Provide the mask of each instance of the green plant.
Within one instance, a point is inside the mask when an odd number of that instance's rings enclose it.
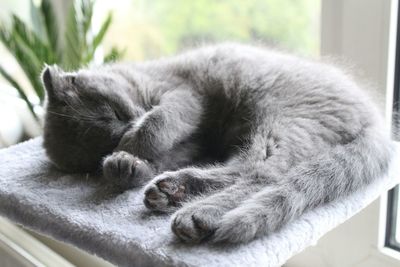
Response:
[[[92,21],[94,1],[88,0],[84,0],[74,1],[70,6],[64,23],[65,27],[65,31],[61,32],[51,0],[42,0],[38,6],[31,0],[31,13],[32,27],[30,27],[17,16],[14,13],[11,18],[11,25],[7,26],[4,22],[0,26],[0,40],[3,44],[14,57],[28,79],[41,104],[44,102],[44,91],[40,79],[40,74],[45,64],[57,64],[65,69],[70,70],[76,69],[93,61],[95,53],[102,41],[112,21],[112,15],[110,12],[95,35],[92,28]],[[0,73],[18,92],[20,96],[26,103],[33,116],[38,119],[37,115],[34,108],[35,104],[28,98],[26,88],[23,88],[0,64]],[[111,61],[119,59],[123,55],[121,51],[114,47],[102,58],[103,62]]]

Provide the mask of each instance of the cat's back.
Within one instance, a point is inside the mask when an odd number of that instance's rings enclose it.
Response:
[[[367,125],[379,128],[383,122],[374,104],[359,84],[349,75],[344,71],[332,65],[316,60],[303,58],[260,47],[228,43],[206,47],[183,54],[181,59],[186,61],[190,71],[186,75],[195,81],[199,91],[213,99],[226,99],[230,101],[218,101],[227,105],[231,104],[250,114],[261,114],[256,116],[274,117],[289,123],[307,124],[311,121],[329,129],[354,134]]]
[[[333,117],[347,117],[346,124],[356,120],[360,125],[364,121],[370,121],[377,117],[375,108],[366,94],[352,78],[339,68],[322,62],[318,60],[299,57],[263,47],[230,43],[223,43],[193,49],[175,56],[146,63],[145,67],[152,71],[152,77],[158,77],[162,80],[174,78],[190,85],[191,88],[211,102],[219,102],[218,106],[227,106],[242,107],[256,113],[264,108],[277,113],[281,117],[300,117],[310,119],[322,119],[321,112]]]
[[[197,85],[197,89],[206,94],[222,93],[229,97],[239,96],[243,97],[256,95],[256,99],[263,101],[268,99],[280,102],[286,99],[288,105],[295,106],[292,101],[304,104],[318,102],[346,103],[350,101],[355,104],[364,104],[371,105],[367,95],[351,77],[342,70],[330,64],[323,63],[319,60],[304,58],[261,47],[231,43],[224,43],[218,45],[208,46],[189,51],[174,58],[173,62],[177,63],[174,72]]]
[[[259,46],[246,45],[235,43],[223,43],[221,44],[206,46],[191,50],[170,58],[163,59],[154,63],[162,65],[167,64],[171,72],[176,75],[188,80],[202,85],[202,89],[212,88],[212,86],[203,86],[221,82],[223,86],[232,90],[250,90],[255,89],[281,91],[293,90],[294,93],[302,91],[318,93],[316,88],[320,87],[320,93],[323,93],[324,87],[328,91],[346,94],[346,92],[359,93],[357,86],[351,78],[341,70],[330,64],[325,64],[319,60],[296,56],[279,51]]]

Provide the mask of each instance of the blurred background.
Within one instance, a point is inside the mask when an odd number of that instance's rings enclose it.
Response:
[[[200,0],[196,1],[174,0],[137,0],[91,1],[79,0],[75,1],[49,0],[1,0],[0,17],[0,85],[0,148],[41,134],[44,94],[39,80],[40,72],[45,64],[58,64],[68,69],[76,69],[82,66],[102,63],[106,61],[141,61],[171,55],[183,49],[206,43],[213,43],[223,41],[236,41],[248,43],[259,43],[308,56],[315,57],[319,55],[320,39],[320,0],[216,0]],[[54,39],[59,41],[55,46]]]
[[[183,0],[155,0],[151,1],[139,0],[119,0],[115,1],[97,1],[96,10],[99,17],[104,17],[107,12],[111,10],[114,14],[114,21],[110,28],[109,34],[105,37],[104,46],[109,47],[116,44],[127,49],[125,58],[131,60],[143,60],[172,54],[184,48],[207,42],[230,41],[252,42],[263,43],[308,55],[317,55],[319,51],[319,30],[320,0],[251,0],[245,1],[237,0],[219,1],[211,0],[187,1]]]

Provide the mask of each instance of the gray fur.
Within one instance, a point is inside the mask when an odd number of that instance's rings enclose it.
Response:
[[[42,76],[48,95],[44,145],[49,156],[56,165],[68,171],[97,171],[101,165],[105,178],[127,188],[141,185],[148,181],[143,203],[151,210],[166,212],[176,211],[172,218],[172,230],[181,239],[188,242],[210,241],[215,242],[245,242],[275,231],[307,210],[346,195],[367,184],[387,170],[391,144],[374,106],[351,78],[334,67],[260,48],[235,44],[223,44],[196,49],[170,58],[135,64],[118,64],[82,70],[76,73],[66,73],[54,67],[47,67]]]

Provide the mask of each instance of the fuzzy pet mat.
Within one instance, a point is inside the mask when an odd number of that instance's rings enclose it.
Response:
[[[346,198],[328,204],[308,212],[276,233],[243,245],[221,247],[204,244],[191,246],[183,244],[175,239],[170,229],[169,216],[156,215],[147,211],[142,203],[143,191],[139,189],[121,192],[117,189],[105,184],[99,179],[83,175],[68,175],[54,169],[45,155],[41,137],[0,151],[0,214],[27,228],[76,246],[120,266],[254,266],[280,266],[292,256],[309,246],[315,244],[320,237],[358,212],[387,190],[396,184],[399,173],[397,153],[389,175],[379,178],[376,182]]]

